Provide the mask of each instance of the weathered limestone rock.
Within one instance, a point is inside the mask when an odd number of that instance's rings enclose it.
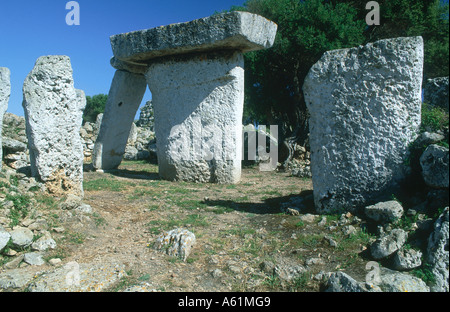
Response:
[[[134,117],[146,91],[147,84],[144,76],[139,74],[132,73],[121,70],[117,70],[114,76],[110,89],[98,136],[95,144],[93,158],[93,167],[96,169],[116,169],[121,163],[129,136]]]
[[[385,258],[389,256],[401,248],[406,242],[408,235],[404,230],[400,229],[394,229],[388,233],[381,235],[370,247],[370,251],[373,258],[377,260]]]
[[[439,107],[449,110],[449,77],[440,77],[438,78],[428,79],[424,86],[424,102],[429,104],[433,106]]]
[[[426,261],[431,267],[431,269],[436,279],[435,284],[431,286],[431,291],[436,292],[449,292],[449,208],[447,207],[434,224],[434,230],[428,239],[428,243]]]
[[[401,218],[403,214],[403,206],[397,201],[393,200],[391,201],[383,202],[373,205],[365,207],[364,211],[367,217],[377,222],[384,223],[390,223],[395,221]]]
[[[33,233],[30,229],[22,227],[18,227],[11,231],[10,233],[11,237],[11,241],[13,245],[20,248],[24,247],[28,247],[32,243],[33,239]]]
[[[160,250],[163,249],[168,255],[178,257],[185,261],[189,255],[194,244],[196,241],[195,234],[185,229],[175,229],[167,232],[163,232],[156,240],[155,248]]]
[[[381,281],[380,288],[385,292],[429,292],[430,288],[426,284],[424,281],[419,278],[406,273],[398,272],[383,268],[381,276],[382,283]]]
[[[161,62],[151,64],[147,76],[154,104],[155,124],[155,132],[157,139],[157,151],[160,176],[165,179],[200,182],[233,183],[240,181],[242,145],[242,122],[244,91],[244,63],[242,53],[232,53],[224,55],[191,57],[183,61],[179,60],[165,60]]]
[[[10,73],[9,69],[4,67],[0,67],[0,170],[2,167],[2,160],[1,162],[2,156],[2,138],[3,118],[8,106],[8,103],[10,95],[11,90],[10,79]]]
[[[75,89],[72,74],[72,69],[69,56],[63,56],[55,55],[39,57],[34,67],[25,80],[23,88],[24,99],[23,104],[25,114],[32,175],[39,178],[46,183],[46,187],[50,193],[58,194],[71,193],[83,196],[83,148],[80,136],[80,130],[82,122],[82,114],[86,104],[86,98],[83,91]]]
[[[228,12],[230,13],[219,14],[185,23],[180,23],[112,36],[111,41],[114,57],[119,60],[132,63],[145,63],[151,59],[164,56],[194,53],[225,49],[246,52],[270,48],[274,42],[277,26],[272,22],[260,16],[245,12]]]
[[[422,263],[421,259],[422,255],[422,251],[418,250],[402,248],[396,252],[393,258],[393,268],[400,271],[413,269],[419,267]]]
[[[431,187],[438,188],[449,188],[449,149],[438,145],[432,144],[425,150],[420,159],[420,163],[422,168],[422,175],[426,184]]]
[[[0,227],[0,252],[6,247],[11,237],[11,236],[1,225]]]
[[[390,195],[405,176],[404,160],[408,152],[408,144],[416,139],[421,120],[421,90],[423,66],[423,41],[421,37],[408,37],[382,40],[354,48],[329,51],[310,69],[303,87],[306,103],[310,113],[310,131],[311,165],[315,204],[318,211],[355,210],[365,206],[370,201],[380,201],[385,199],[383,195]]]
[[[111,64],[119,71],[128,71],[141,78],[144,71],[146,80],[152,93],[152,102],[154,107],[159,173],[164,179],[203,182],[234,183],[240,180],[241,166],[243,93],[244,91],[244,65],[242,53],[270,47],[274,43],[277,25],[260,16],[244,12],[231,12],[184,23],[176,24],[112,36],[111,43],[114,55]],[[107,116],[108,107],[120,102],[119,100],[110,101],[109,97],[107,106],[95,153],[94,167],[100,169],[110,169],[118,166],[125,150],[126,139],[117,137],[116,132],[127,134],[133,119],[114,123],[112,117]],[[129,91],[133,94],[141,94],[132,89],[136,84],[125,85],[126,76],[120,84],[124,92]],[[120,148],[105,148],[107,140],[114,141]],[[134,116],[139,105],[129,106],[130,115]],[[110,127],[114,128],[115,132],[101,131]],[[115,90],[118,86],[112,86],[111,91]],[[109,113],[115,116],[117,112]]]
[[[147,128],[152,131],[153,131],[154,127],[154,115],[152,102],[151,100],[146,102],[145,106],[141,108],[140,116],[138,121],[136,125],[139,127],[143,128]]]

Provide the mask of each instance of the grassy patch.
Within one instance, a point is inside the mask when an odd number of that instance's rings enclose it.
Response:
[[[430,105],[426,103],[423,103],[422,108],[422,116],[421,131],[431,131],[435,132],[449,127],[449,113],[444,110],[444,109]]]
[[[128,187],[134,187],[137,185],[134,183],[122,181],[112,178],[101,178],[95,180],[89,181],[85,181],[83,185],[85,191],[104,191],[119,192],[127,188]]]

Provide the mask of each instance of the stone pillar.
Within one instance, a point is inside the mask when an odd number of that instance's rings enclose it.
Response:
[[[142,74],[134,73],[124,70],[116,70],[110,89],[98,136],[94,147],[93,162],[93,168],[98,169],[105,170],[118,168],[122,160],[134,118],[145,93],[147,85],[145,78]]]
[[[2,131],[4,113],[6,112],[7,108],[11,90],[10,79],[10,71],[9,69],[4,67],[0,67],[0,170],[2,167]]]
[[[72,74],[72,67],[68,56],[53,55],[51,56],[43,56],[38,59],[33,69],[26,78],[23,87],[23,106],[25,113],[27,138],[30,152],[30,158],[32,175],[45,183],[49,192],[58,196],[70,193],[79,196],[83,196],[83,148],[80,133],[82,122],[82,116],[86,103],[86,98],[83,91],[75,89]]]
[[[324,212],[354,211],[371,202],[390,198],[395,192],[406,175],[405,161],[408,156],[408,146],[417,137],[421,119],[421,91],[423,67],[423,41],[421,37],[411,37],[382,40],[359,47],[326,52],[322,57],[310,70],[305,80],[303,88],[306,103],[310,113],[310,131],[311,165],[315,203],[317,211]]]
[[[155,119],[155,134],[157,138],[157,149],[159,164],[159,174],[163,179],[199,182],[228,183],[234,183],[240,181],[242,137],[242,122],[244,91],[244,65],[242,53],[237,52],[232,52],[215,55],[195,55],[182,59],[167,58],[151,64],[146,75],[152,94]]]
[[[145,74],[152,96],[154,111],[159,169],[159,174],[163,179],[203,182],[226,183],[235,183],[240,181],[242,145],[242,117],[244,94],[244,74],[243,53],[271,47],[274,41],[277,25],[260,16],[244,12],[230,12],[188,22],[112,36],[111,40],[114,56],[112,64],[124,65],[132,71],[140,70],[143,66],[149,66]]]

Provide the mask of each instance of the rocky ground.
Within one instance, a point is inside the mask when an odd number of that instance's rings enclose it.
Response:
[[[348,214],[316,215],[313,208],[311,178],[299,178],[283,172],[260,172],[257,167],[245,168],[241,182],[236,185],[215,185],[162,181],[157,174],[157,166],[143,161],[125,161],[117,171],[108,173],[84,172],[85,199],[81,201],[75,197],[55,198],[43,195],[41,185],[25,175],[4,168],[1,179],[0,240],[8,242],[1,249],[0,291],[158,291],[162,292],[297,291],[430,291],[429,287],[434,281],[427,266],[422,263],[427,246],[415,242],[427,240],[441,209],[433,217],[419,212],[413,217],[395,213],[396,208],[388,208],[388,222],[381,226],[379,220]],[[157,238],[162,232],[183,227],[196,235],[196,242],[186,262],[153,248]],[[420,253],[415,259],[420,264],[400,271],[395,269],[393,251],[402,247],[408,255]],[[383,247],[382,234],[402,232],[388,242],[398,242],[398,247]],[[390,255],[375,259],[372,251],[376,249]]]

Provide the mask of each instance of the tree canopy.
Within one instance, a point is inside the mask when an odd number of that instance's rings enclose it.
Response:
[[[335,49],[352,47],[381,39],[405,36],[423,36],[425,45],[425,61],[424,74],[425,78],[448,76],[448,65],[449,47],[448,4],[443,4],[438,0],[379,0],[380,10],[380,25],[366,25],[365,17],[370,12],[366,8],[367,0],[248,0],[243,7],[232,7],[231,10],[247,11],[261,15],[278,24],[278,30],[274,45],[269,49],[245,54],[246,78],[246,93],[244,111],[244,122],[258,122],[262,124],[278,124],[281,128],[282,139],[294,141],[303,145],[307,141],[308,127],[308,113],[303,99],[302,86],[305,78],[312,65],[318,61],[324,52]]]
[[[99,95],[90,96],[86,96],[86,106],[83,115],[83,123],[86,122],[96,122],[97,115],[104,112],[107,99],[107,95],[103,94],[97,94]]]

